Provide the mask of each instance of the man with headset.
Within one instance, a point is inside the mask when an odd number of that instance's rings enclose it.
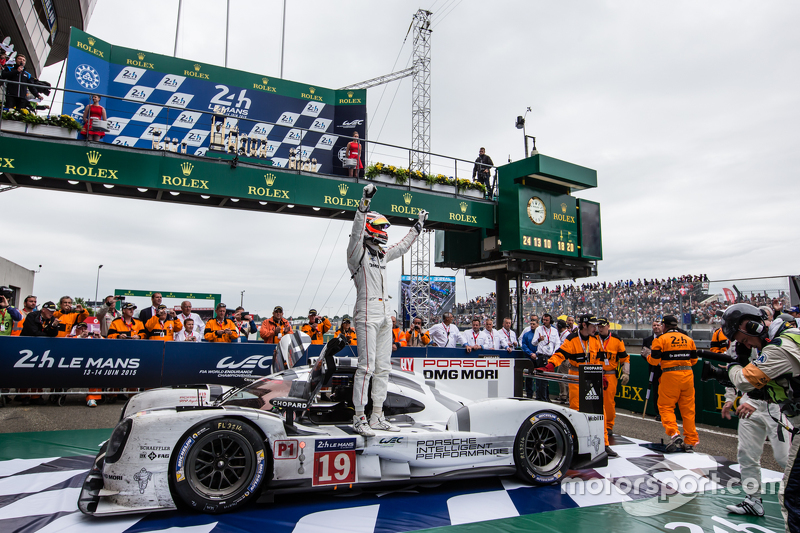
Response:
[[[800,329],[793,327],[791,323],[777,321],[768,329],[763,313],[751,304],[739,303],[728,307],[722,317],[723,332],[728,339],[741,343],[747,348],[761,350],[760,356],[746,364],[732,363],[728,365],[727,372],[730,383],[737,389],[748,394],[752,391],[763,391],[770,402],[779,404],[782,413],[796,429],[800,426]],[[800,464],[797,460],[800,439],[794,435],[798,430],[794,429],[792,443],[788,454],[784,477],[778,492],[787,533],[800,531]]]

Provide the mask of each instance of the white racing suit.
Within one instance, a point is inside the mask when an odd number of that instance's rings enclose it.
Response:
[[[347,263],[357,290],[357,300],[354,307],[353,322],[357,337],[358,367],[355,373],[353,399],[356,410],[363,410],[369,399],[368,394],[371,377],[373,410],[381,410],[387,394],[388,376],[391,368],[392,324],[385,275],[386,263],[404,255],[421,231],[421,225],[415,227],[398,243],[386,249],[383,256],[366,245],[364,240],[366,215],[369,211],[370,199],[362,199],[355,216],[347,252]]]
[[[788,383],[789,376],[796,378],[800,375],[800,330],[793,328],[784,331],[775,339],[764,347],[757,359],[746,366],[730,365],[728,373],[730,381],[738,390],[746,392],[781,383]],[[800,437],[796,436],[792,440],[779,493],[779,497],[787,533],[795,533],[800,530],[800,463],[797,459]],[[788,418],[794,428],[800,427],[800,414]],[[800,390],[793,393],[800,394]]]

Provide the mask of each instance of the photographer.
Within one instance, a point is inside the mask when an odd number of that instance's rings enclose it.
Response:
[[[265,343],[278,343],[283,335],[287,335],[293,333],[292,327],[290,323],[283,319],[283,308],[280,306],[276,306],[273,311],[273,317],[263,321],[259,330],[259,334]]]
[[[8,287],[0,287],[0,336],[10,336],[12,332],[14,323],[22,320],[23,316],[16,308],[10,305],[10,298],[13,293]]]
[[[21,334],[22,337],[33,336],[57,337],[59,331],[60,322],[54,315],[57,309],[55,305],[52,301],[48,301],[42,307],[40,311],[33,311],[26,316]]]
[[[73,309],[73,299],[69,296],[62,296],[59,302],[60,309],[54,313],[55,318],[59,321],[58,327],[59,329],[57,337],[63,338],[68,336],[72,331],[75,324],[86,321],[84,320],[90,316],[88,310],[84,309],[82,305],[78,303]]]
[[[351,321],[348,315],[344,315],[340,328],[335,331],[334,336],[335,337],[343,336],[348,344],[353,346],[357,346],[357,339],[356,332],[351,327]]]
[[[237,307],[232,317],[233,322],[236,327],[238,333],[237,342],[247,342],[251,333],[254,333],[258,330],[251,314],[245,311],[243,307],[239,307]]]
[[[219,303],[216,308],[216,318],[205,323],[204,337],[206,341],[213,342],[234,342],[234,339],[238,338],[238,332],[232,320],[226,318],[227,310],[225,303]]]
[[[490,172],[492,166],[494,166],[492,159],[486,154],[484,146],[479,149],[479,156],[476,158],[472,174],[472,179],[484,184],[486,187],[488,196],[491,198]]]
[[[315,309],[311,309],[308,314],[308,322],[301,327],[301,331],[311,337],[312,344],[323,344],[324,334],[328,332],[332,326],[330,320],[326,317],[319,318]]]
[[[172,309],[168,309],[166,305],[161,304],[157,307],[156,316],[151,317],[145,325],[145,329],[148,339],[153,340],[169,341],[174,340],[174,334],[184,327],[177,318],[175,311]]]
[[[124,301],[124,297],[109,295],[104,298],[104,304],[98,311],[97,315],[96,315],[100,325],[101,336],[106,337],[110,326],[113,321],[121,316],[121,312],[117,311],[116,306],[116,301]]]
[[[793,437],[800,425],[800,397],[796,396],[794,391],[800,390],[800,330],[781,320],[776,320],[768,330],[764,316],[760,310],[750,304],[740,303],[728,307],[722,317],[723,332],[727,338],[751,349],[761,350],[759,358],[744,365],[745,361],[729,364],[727,370],[729,384],[742,392],[763,391],[769,402],[779,404],[783,415],[787,417],[794,428]],[[779,492],[779,499],[788,531],[797,531],[800,521],[800,466],[796,466],[800,438],[793,438]]]
[[[89,333],[88,323],[82,322],[75,325],[75,333],[69,336],[68,338],[88,339],[97,338],[101,338],[100,333]],[[93,408],[97,407],[97,401],[101,400],[103,396],[95,393],[99,393],[103,390],[99,388],[89,388],[89,393],[86,397],[87,407]]]
[[[428,332],[423,330],[423,323],[421,317],[415,317],[412,322],[412,326],[406,334],[407,345],[410,347],[414,347],[427,346],[431,341]]]
[[[759,516],[764,516],[763,504],[760,497],[761,487],[761,470],[760,461],[765,442],[769,438],[775,460],[785,470],[790,443],[780,432],[777,421],[781,416],[779,407],[757,398],[762,395],[757,391],[743,394],[734,412],[739,419],[737,434],[738,439],[737,458],[741,468],[741,484],[747,496],[740,504],[726,506],[729,512]],[[757,360],[759,350],[748,348],[742,344],[734,341],[727,353],[745,362]],[[725,387],[725,403],[722,408],[721,417],[730,420],[737,394],[736,388]]]

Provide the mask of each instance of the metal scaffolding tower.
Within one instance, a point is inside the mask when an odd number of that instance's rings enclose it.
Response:
[[[430,238],[432,231],[426,229],[418,237],[411,249],[411,275],[409,296],[406,311],[412,318],[419,317],[423,320],[423,324],[427,327],[431,324],[430,275]]]
[[[427,174],[430,174],[430,111],[431,89],[430,56],[431,25],[430,18],[432,12],[427,10],[419,9],[414,16],[412,24],[414,33],[413,38],[414,53],[413,58],[412,119],[412,150],[410,168],[414,170],[419,170]]]
[[[410,76],[414,73],[414,66],[391,74],[381,76],[340,88],[339,90],[360,89],[366,89],[381,85]]]

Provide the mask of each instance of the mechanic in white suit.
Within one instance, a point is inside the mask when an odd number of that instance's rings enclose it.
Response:
[[[353,322],[357,337],[358,365],[355,375],[353,397],[355,412],[353,427],[362,436],[375,436],[373,429],[388,431],[400,431],[383,417],[382,407],[386,398],[392,343],[392,314],[388,300],[386,274],[386,263],[403,256],[422,230],[427,214],[425,210],[419,211],[419,220],[409,232],[399,243],[386,249],[382,248],[388,241],[386,230],[389,226],[388,220],[378,213],[370,212],[371,199],[377,191],[375,184],[367,184],[355,216],[347,252],[347,263],[356,287],[357,299],[354,307]],[[365,415],[365,406],[368,402],[370,381],[372,381],[372,394],[373,408],[369,422]]]
[[[789,432],[778,428],[777,420],[781,420],[780,405],[749,397],[752,392],[743,394],[735,413],[739,417],[738,430],[738,445],[737,458],[740,465],[742,486],[747,496],[743,501],[735,505],[727,505],[727,511],[738,514],[748,514],[756,516],[765,516],[761,496],[761,469],[760,462],[765,442],[769,438],[775,460],[783,470],[785,470],[792,436]],[[721,413],[723,418],[731,419],[731,413],[737,394],[734,388],[726,387],[725,400]],[[758,349],[749,349],[734,340],[726,353],[735,357],[737,349],[751,352],[749,360],[754,361],[758,356]],[[778,437],[781,430],[783,441]],[[774,330],[770,326],[770,334]]]

